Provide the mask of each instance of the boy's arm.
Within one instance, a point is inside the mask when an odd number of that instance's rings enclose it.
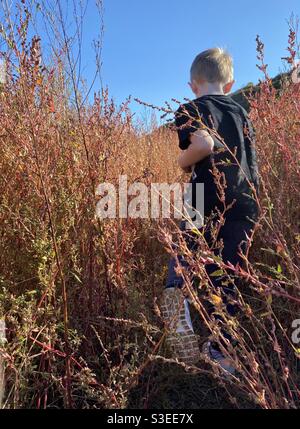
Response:
[[[214,144],[214,140],[210,135],[208,131],[199,129],[190,135],[190,144],[187,149],[182,152],[178,158],[178,163],[180,167],[184,170],[208,156],[213,152]]]

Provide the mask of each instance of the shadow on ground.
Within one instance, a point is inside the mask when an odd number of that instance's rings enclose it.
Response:
[[[152,361],[144,370],[140,376],[136,386],[131,389],[128,396],[127,408],[132,409],[206,409],[258,408],[255,404],[242,394],[239,388],[226,383],[225,387],[221,387],[217,380],[212,376],[201,373],[191,373],[175,363],[164,362],[160,361]],[[191,310],[192,321],[195,331],[201,339],[206,334],[200,326],[199,321],[195,312]],[[203,363],[199,362],[199,368]]]
[[[213,409],[252,408],[256,408],[255,404],[251,403],[245,398],[241,398],[240,392],[232,387],[230,387],[231,396],[237,399],[238,406],[229,400],[229,395],[224,388],[219,386],[216,380],[208,375],[198,374],[188,372],[174,363],[152,362],[140,377],[138,383],[129,393],[127,408],[132,409]]]

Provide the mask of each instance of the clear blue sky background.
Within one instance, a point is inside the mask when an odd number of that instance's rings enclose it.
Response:
[[[188,84],[190,66],[195,56],[203,50],[218,45],[226,48],[233,54],[236,81],[233,91],[250,82],[257,82],[262,75],[257,66],[255,37],[258,33],[265,44],[266,61],[269,65],[269,72],[272,77],[284,69],[282,57],[287,55],[288,26],[287,22],[292,12],[300,17],[300,0],[255,0],[247,1],[229,0],[225,2],[221,0],[208,1],[194,0],[104,0],[104,23],[105,27],[103,57],[103,77],[116,101],[120,102],[130,94],[149,103],[162,106],[165,100],[170,101],[172,97],[181,100],[185,97],[194,98]],[[143,108],[133,101],[132,110],[143,113]]]
[[[162,106],[173,97],[182,101],[184,97],[194,98],[188,84],[190,67],[195,55],[209,47],[218,46],[226,47],[233,56],[236,82],[233,91],[239,89],[250,81],[257,83],[262,74],[257,68],[255,35],[259,34],[265,45],[265,57],[269,67],[269,75],[274,76],[285,69],[286,65],[280,58],[287,55],[288,21],[292,13],[300,17],[300,0],[229,0],[225,2],[221,0],[208,1],[198,0],[104,0],[104,34],[102,58],[103,64],[102,75],[104,86],[108,86],[110,95],[119,104],[130,95],[151,104]],[[90,85],[95,69],[95,57],[91,42],[100,32],[100,21],[96,6],[96,0],[88,0],[84,23],[82,59],[82,72]],[[66,15],[66,24],[71,35],[74,24],[72,0],[59,0]],[[136,118],[142,118],[146,123],[150,118],[151,109],[147,109],[132,100],[130,106]],[[42,38],[47,37],[42,23],[38,30]],[[94,90],[100,90],[99,78],[95,83]],[[48,4],[56,5],[56,0],[47,0]],[[156,113],[159,122],[160,113]],[[92,90],[90,99],[94,98]],[[79,0],[74,0],[78,6]],[[175,108],[177,104],[170,103]]]

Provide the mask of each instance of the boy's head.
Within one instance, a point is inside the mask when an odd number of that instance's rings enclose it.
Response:
[[[224,49],[217,47],[202,52],[197,55],[192,64],[190,71],[190,80],[191,78],[190,86],[193,92],[197,95],[201,94],[208,88],[214,88],[217,90],[222,90],[224,94],[229,93],[234,82],[233,77],[233,61],[231,55]]]

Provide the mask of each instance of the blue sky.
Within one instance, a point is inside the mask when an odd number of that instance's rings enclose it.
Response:
[[[165,100],[170,101],[172,97],[181,100],[185,97],[194,98],[188,85],[190,64],[198,53],[212,46],[223,46],[233,54],[236,82],[233,90],[237,89],[251,81],[256,83],[262,74],[256,67],[256,37],[258,33],[265,44],[266,61],[269,65],[270,76],[275,75],[284,68],[281,58],[287,55],[288,26],[287,22],[292,12],[300,17],[300,2],[296,0],[254,0],[250,2],[234,0],[221,1],[183,0],[106,0],[104,4],[104,22],[105,28],[103,58],[103,77],[116,101],[120,102],[130,94],[149,103],[162,106]],[[137,103],[132,102],[132,110],[138,112],[144,111]]]
[[[287,55],[288,26],[287,22],[292,13],[300,17],[300,0],[251,0],[251,2],[232,0],[223,1],[181,0],[104,0],[104,34],[102,58],[103,63],[102,76],[104,86],[108,86],[110,96],[119,104],[130,95],[151,104],[162,106],[173,98],[183,101],[183,97],[194,98],[188,84],[190,67],[195,55],[209,47],[218,46],[226,47],[233,56],[236,82],[233,91],[252,81],[256,83],[262,75],[257,66],[255,37],[258,33],[265,45],[265,57],[269,67],[271,77],[284,70],[285,64],[280,58]],[[89,85],[92,81],[95,63],[92,41],[99,33],[100,21],[96,6],[96,0],[82,0],[87,6],[84,22],[82,60],[82,72]],[[151,109],[142,107],[133,100],[130,106],[136,117],[148,121],[150,117]],[[71,31],[74,24],[71,0],[59,0],[65,12],[67,25]],[[38,31],[42,38],[47,38],[41,24]],[[100,90],[100,82],[98,78],[94,86],[95,91]],[[56,0],[45,0],[49,4],[55,5]],[[74,0],[79,6],[81,0]],[[156,113],[159,122],[160,113]],[[170,103],[175,108],[177,104]],[[90,99],[94,96],[92,91]]]

